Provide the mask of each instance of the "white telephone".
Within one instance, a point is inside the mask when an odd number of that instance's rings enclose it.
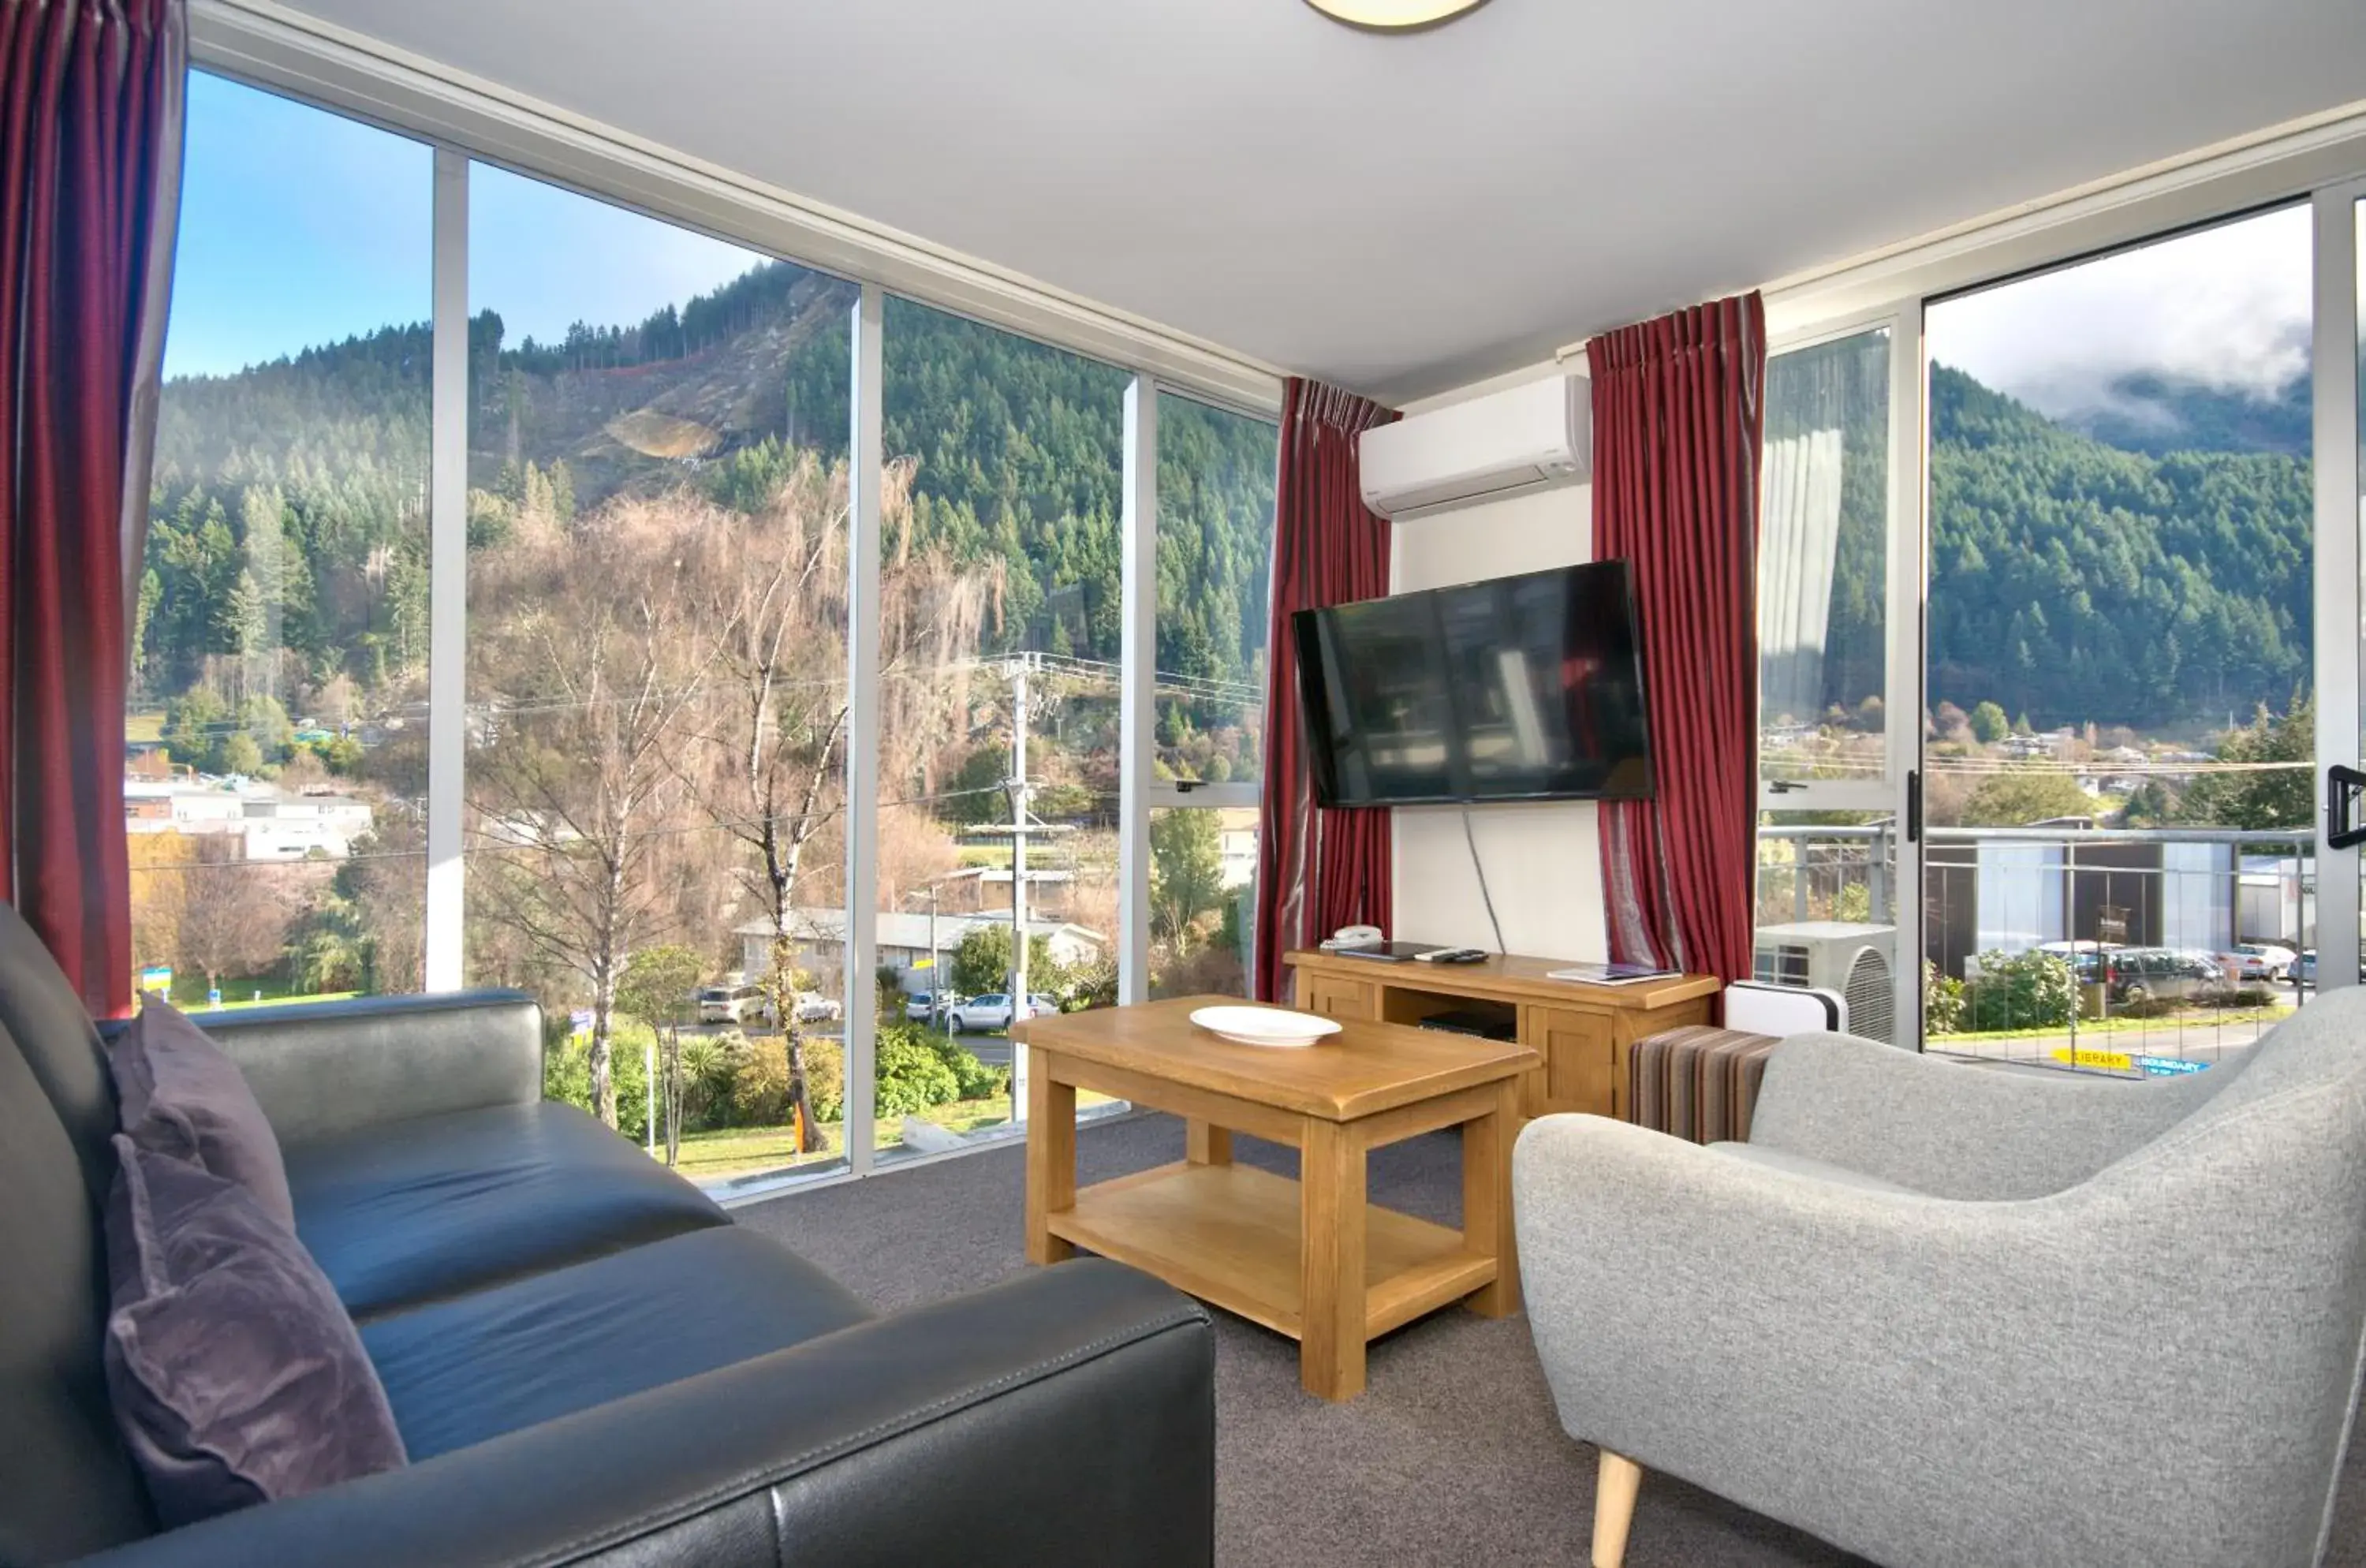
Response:
[[[1384,940],[1382,931],[1377,927],[1367,925],[1352,925],[1339,929],[1334,936],[1319,944],[1324,950],[1377,945]]]

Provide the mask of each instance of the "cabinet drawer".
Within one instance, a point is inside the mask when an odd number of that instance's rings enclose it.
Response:
[[[1301,1010],[1347,1021],[1372,1021],[1378,1017],[1377,992],[1373,983],[1301,970],[1297,976],[1297,1004]]]
[[[1523,1110],[1528,1116],[1572,1111],[1619,1117],[1625,1111],[1626,1088],[1614,1011],[1533,1006],[1525,1010],[1522,1039],[1543,1056],[1543,1067],[1529,1075],[1523,1090]]]

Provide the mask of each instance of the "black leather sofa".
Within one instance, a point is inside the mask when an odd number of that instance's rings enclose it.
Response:
[[[373,1565],[1031,1563],[1208,1564],[1213,1535],[1213,1337],[1203,1310],[1145,1276],[1097,1259],[1063,1264],[968,1296],[882,1318],[796,1254],[734,1224],[707,1198],[577,1111],[541,1100],[541,1020],[532,1000],[508,992],[259,1008],[200,1020],[238,1060],[282,1141],[302,1237],[336,1287],[380,1373],[412,1461],[407,1468],[160,1534],[115,1432],[99,1361],[105,1293],[98,1213],[112,1176],[115,1111],[96,1032],[29,929],[0,905],[0,1565]]]

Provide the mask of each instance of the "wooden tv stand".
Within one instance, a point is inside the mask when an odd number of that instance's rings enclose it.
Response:
[[[1571,1111],[1623,1118],[1629,1109],[1628,1047],[1635,1041],[1671,1028],[1711,1022],[1712,998],[1723,987],[1714,976],[1689,976],[1623,986],[1604,986],[1549,979],[1547,973],[1572,961],[1505,954],[1462,965],[1381,961],[1298,950],[1285,955],[1295,973],[1295,1005],[1301,1010],[1343,1019],[1414,1024],[1436,1014],[1458,1010],[1483,1013],[1515,1028],[1516,1040],[1538,1053],[1542,1064],[1521,1079],[1520,1111],[1526,1118]]]

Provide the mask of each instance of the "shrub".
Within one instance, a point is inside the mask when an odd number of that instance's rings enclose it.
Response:
[[[1008,1083],[1008,1069],[986,1066],[973,1051],[946,1033],[908,1022],[882,1028],[879,1038],[883,1051],[890,1038],[907,1039],[929,1050],[952,1072],[957,1087],[956,1100],[967,1100],[987,1099],[1005,1091]]]
[[[1966,1026],[1972,1031],[1995,1031],[2067,1025],[2075,1016],[2078,990],[2070,962],[2056,954],[2034,949],[2013,955],[1994,950],[1979,954],[1977,978],[1966,984]]]
[[[1957,1033],[1962,1030],[1966,1003],[1966,987],[1964,982],[1943,974],[1934,963],[1925,960],[1923,966],[1923,1006],[1925,1024],[1932,1034]]]
[[[637,1143],[646,1139],[648,1129],[648,1077],[645,1048],[653,1035],[648,1027],[620,1019],[612,1022],[611,1073],[616,1091],[619,1134]],[[574,1105],[589,1112],[592,1111],[588,1036],[577,1036],[567,1026],[565,1015],[560,1015],[557,1030],[546,1030],[544,1060],[544,1098]]]
[[[897,1117],[962,1098],[960,1082],[952,1066],[927,1043],[905,1031],[882,1030],[877,1041],[874,1101],[877,1115]]]
[[[744,1127],[784,1126],[790,1120],[792,1104],[785,1043],[772,1038],[758,1045],[737,1035],[726,1037],[737,1043],[727,1055],[731,1064],[731,1125]],[[817,1122],[839,1121],[843,1107],[842,1055],[836,1043],[807,1039],[804,1046],[808,1098]]]

